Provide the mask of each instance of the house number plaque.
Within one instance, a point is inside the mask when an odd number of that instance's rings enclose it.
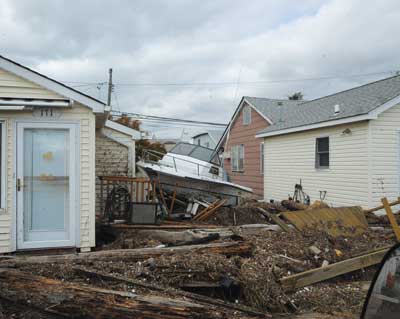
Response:
[[[45,107],[43,108],[38,108],[34,110],[33,115],[35,117],[42,118],[46,118],[50,119],[52,118],[57,119],[61,117],[62,113],[62,111],[58,109],[49,107]]]

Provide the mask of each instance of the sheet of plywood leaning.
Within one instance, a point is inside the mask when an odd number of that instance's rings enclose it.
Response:
[[[356,206],[354,207],[323,208],[299,211],[286,212],[282,213],[283,217],[293,224],[296,229],[301,231],[309,228],[314,229],[318,229],[336,237],[341,235],[346,236],[356,236],[366,231],[368,226],[362,207]]]

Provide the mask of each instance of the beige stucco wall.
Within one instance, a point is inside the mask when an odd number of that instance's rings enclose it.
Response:
[[[79,229],[76,246],[84,249],[95,245],[95,132],[95,116],[90,109],[75,103],[71,108],[59,110],[57,118],[44,118],[32,113],[32,111],[16,111],[10,112],[2,111],[0,106],[0,121],[4,122],[6,126],[6,161],[7,183],[6,206],[4,209],[0,209],[0,253],[11,252],[15,250],[16,246],[15,175],[15,160],[14,156],[15,148],[15,128],[16,122],[20,120],[37,121],[44,121],[53,123],[62,122],[72,122],[77,124],[79,128],[79,138],[78,143],[79,159],[79,199],[78,222],[77,229]],[[63,98],[45,89],[38,87],[34,84],[12,75],[0,69],[0,96],[14,97],[22,97]]]

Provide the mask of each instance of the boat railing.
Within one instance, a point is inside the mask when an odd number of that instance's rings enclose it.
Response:
[[[174,155],[168,154],[164,154],[164,153],[153,150],[148,150],[144,149],[142,153],[143,155],[143,159],[147,162],[148,162],[160,165],[159,161],[165,157],[172,158],[173,164],[173,166],[169,166],[164,163],[162,165],[174,168],[176,172],[178,172],[177,163],[177,161],[185,162],[191,164],[196,165],[197,169],[197,175],[200,176],[200,171],[202,168],[206,168],[209,172],[210,173],[214,175],[219,175],[213,173],[209,170],[214,166],[208,166],[192,161],[173,156]]]

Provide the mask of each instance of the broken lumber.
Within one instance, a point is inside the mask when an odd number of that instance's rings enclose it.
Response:
[[[191,299],[198,302],[202,302],[213,305],[222,307],[223,308],[235,310],[253,316],[265,318],[270,318],[270,316],[253,310],[248,307],[219,300],[215,298],[211,298],[206,296],[190,292],[185,291],[170,287],[163,287],[159,285],[156,285],[149,283],[142,282],[137,280],[117,275],[110,274],[98,271],[89,270],[79,267],[73,267],[74,271],[79,275],[91,278],[97,278],[106,281],[112,281],[134,286],[145,288],[151,290],[162,292],[168,294],[172,294],[177,297],[179,296],[186,298]]]
[[[308,228],[318,229],[325,232],[334,237],[341,236],[356,236],[365,232],[369,227],[361,207],[357,206],[353,207],[324,208],[308,210],[287,212],[281,213],[290,223],[294,225],[297,230],[302,231]]]
[[[396,236],[397,241],[400,241],[400,228],[397,222],[387,198],[382,198],[382,200],[381,200],[385,209],[386,213],[391,225],[394,232]]]
[[[276,224],[280,226],[281,229],[285,232],[290,232],[291,230],[288,225],[283,222],[279,217],[274,214],[267,211],[259,207],[258,206],[258,210],[262,213],[261,214],[275,222]]]
[[[291,211],[304,210],[308,208],[308,206],[294,200],[282,200],[280,204],[286,208]]]
[[[12,269],[0,269],[0,297],[14,303],[36,308],[48,313],[67,317],[96,319],[117,318],[153,318],[157,319],[168,318],[172,319],[187,318],[219,318],[218,312],[210,306],[182,300],[156,296],[140,296],[126,292],[109,290],[88,286],[73,284],[38,276]]]
[[[389,251],[390,247],[386,247],[381,249],[373,251],[363,255],[345,260],[336,263],[310,270],[290,276],[284,277],[280,279],[282,286],[285,290],[293,290],[338,276],[344,274],[364,268],[380,263],[387,252]]]
[[[377,211],[378,211],[385,208],[384,205],[379,205],[381,206],[377,206],[377,207],[365,210],[364,209],[364,213],[369,214],[367,213],[371,213]],[[400,197],[399,199],[393,202],[391,202],[390,201],[389,206],[394,206],[400,204]]]
[[[206,213],[203,214],[203,211],[197,220],[201,221],[205,221],[210,219],[217,211],[217,210],[225,204],[227,200],[225,199],[221,199],[216,205],[210,209],[208,209]]]
[[[80,262],[97,261],[101,260],[106,261],[110,261],[114,260],[121,261],[137,261],[163,255],[168,255],[182,253],[199,253],[204,252],[228,255],[242,255],[247,256],[251,254],[253,248],[251,244],[244,242],[224,242],[220,243],[215,243],[199,245],[193,245],[173,247],[153,248],[127,249],[105,250],[86,253],[59,255],[35,256],[19,256],[11,260],[0,261],[0,267],[4,265],[12,265],[16,266],[25,264],[38,263]]]

